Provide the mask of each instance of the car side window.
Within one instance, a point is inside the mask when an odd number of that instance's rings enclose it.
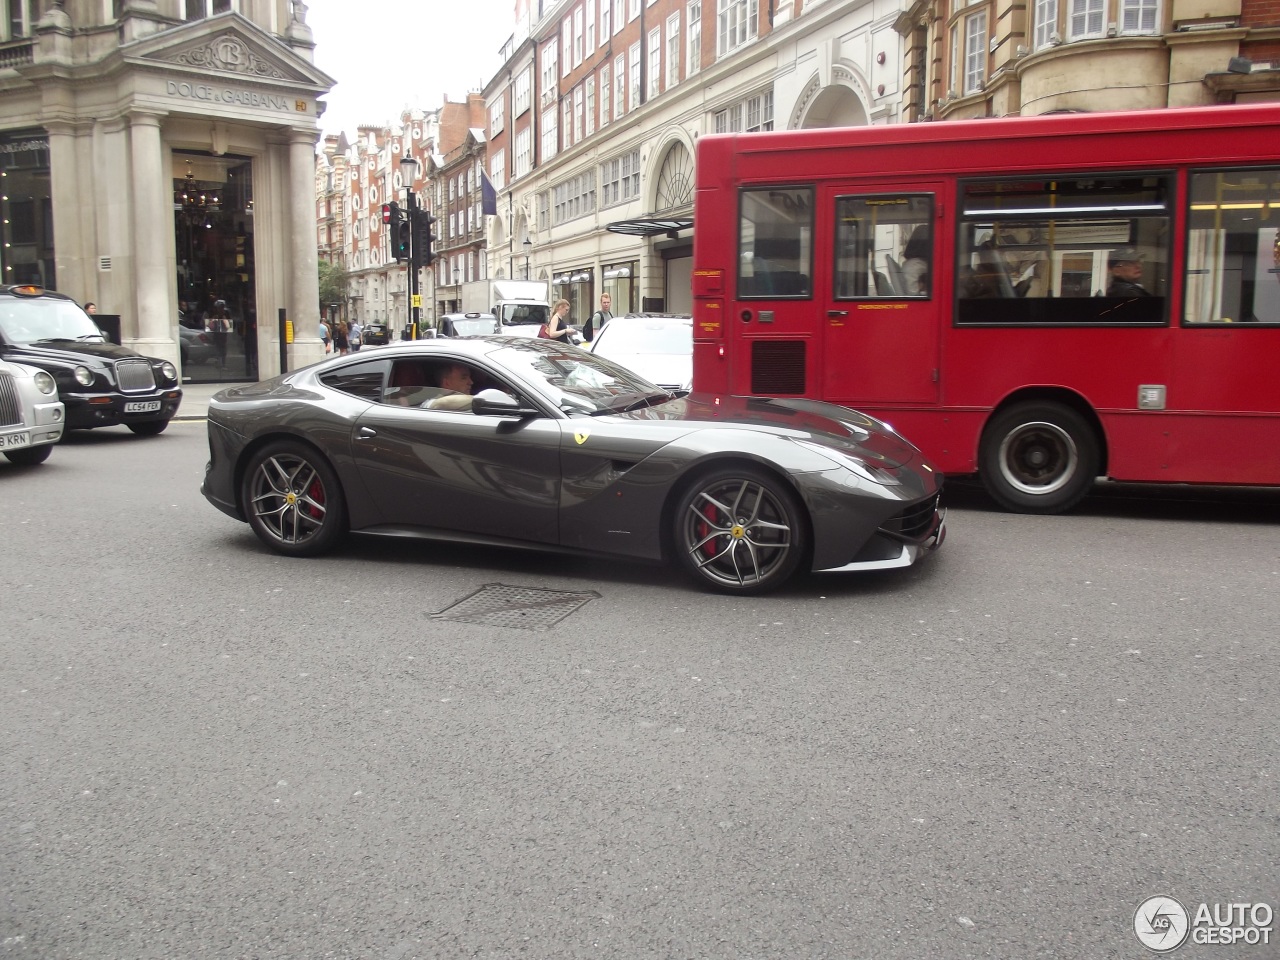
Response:
[[[385,359],[348,364],[326,373],[320,378],[322,383],[332,388],[372,402],[382,402],[383,385],[388,365]]]

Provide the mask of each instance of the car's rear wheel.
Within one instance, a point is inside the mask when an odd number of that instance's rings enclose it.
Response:
[[[43,445],[6,451],[5,456],[11,462],[17,465],[26,466],[37,465],[47,460],[51,454],[53,447],[52,443]]]
[[[979,466],[981,479],[990,494],[1001,506],[1016,512],[1046,514],[1062,512],[1076,505],[1090,490],[1097,477],[1100,463],[1100,449],[1095,431],[1080,413],[1064,405],[1051,402],[1034,402],[1015,405],[993,419],[984,432],[981,444]]]
[[[729,594],[756,594],[777,588],[792,575],[808,550],[808,532],[804,514],[793,492],[783,481],[762,470],[748,466],[730,466],[699,476],[680,497],[674,514],[673,547],[681,565],[701,584]]]
[[[162,421],[151,421],[126,424],[135,435],[142,436],[153,436],[158,435],[163,432],[169,424],[168,420]]]
[[[295,441],[277,441],[255,453],[245,472],[242,491],[244,509],[251,526],[260,539],[275,551],[292,556],[313,556],[332,548],[346,532],[345,502],[338,478],[329,463],[313,448]]]

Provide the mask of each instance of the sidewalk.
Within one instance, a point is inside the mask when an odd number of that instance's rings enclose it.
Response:
[[[246,384],[242,381],[235,383],[205,382],[186,382],[182,384],[183,397],[175,420],[201,420],[207,418],[208,402],[212,396],[223,389],[232,386],[241,386]]]

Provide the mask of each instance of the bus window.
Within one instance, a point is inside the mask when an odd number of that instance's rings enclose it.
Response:
[[[931,226],[933,205],[931,196],[880,196],[845,196],[836,198],[836,219],[834,297],[839,300],[870,298],[929,297],[932,268]]]
[[[740,298],[798,299],[811,297],[813,222],[813,188],[769,188],[745,190],[741,194],[739,264],[737,293]]]
[[[958,273],[956,278],[957,324],[1120,323],[1164,323],[1168,278],[1171,185],[1168,178],[1154,174],[1110,177],[1059,178],[973,183],[963,185]]]
[[[1190,178],[1190,203],[1184,320],[1188,324],[1243,322],[1280,323],[1280,169],[1191,173]]]

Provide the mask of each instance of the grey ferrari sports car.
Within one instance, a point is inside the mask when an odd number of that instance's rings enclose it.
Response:
[[[493,337],[396,343],[375,353],[343,355],[262,383],[223,390],[210,401],[208,424],[211,457],[201,491],[214,506],[249,525],[264,543],[281,554],[306,557],[332,548],[348,531],[545,549],[678,563],[705,586],[731,593],[759,593],[778,586],[803,564],[813,571],[855,571],[909,566],[941,545],[945,534],[940,475],[912,445],[879,421],[844,407],[801,399],[764,399],[666,392],[602,357],[545,338]]]

